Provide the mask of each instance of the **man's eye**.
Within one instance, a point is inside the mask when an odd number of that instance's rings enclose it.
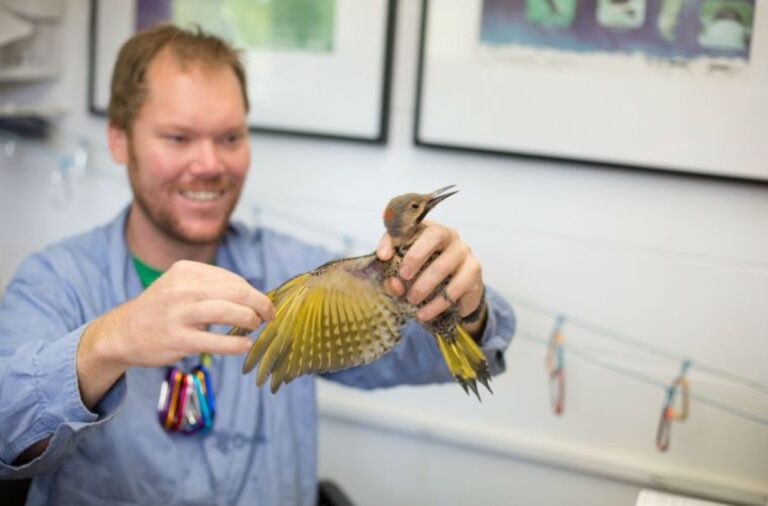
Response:
[[[225,136],[223,139],[225,143],[230,144],[235,144],[239,142],[242,138],[242,134],[232,134]]]
[[[188,141],[188,137],[186,135],[176,134],[171,134],[166,136],[167,139],[174,143],[180,144],[184,143]]]

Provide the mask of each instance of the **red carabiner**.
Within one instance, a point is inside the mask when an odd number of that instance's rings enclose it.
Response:
[[[556,415],[561,415],[564,410],[564,397],[565,391],[564,372],[564,368],[559,368],[550,373],[550,397],[552,409]]]

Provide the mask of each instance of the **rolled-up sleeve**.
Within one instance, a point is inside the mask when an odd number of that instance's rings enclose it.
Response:
[[[116,413],[125,396],[125,379],[118,381],[92,412],[85,407],[80,396],[76,368],[76,356],[81,334],[86,326],[74,295],[43,256],[33,256],[23,263],[14,279],[9,284],[0,303],[0,478],[23,478],[47,472],[62,461],[73,438],[79,431],[103,423]],[[13,461],[32,444],[51,436],[48,447],[42,455],[21,466],[14,466]]]
[[[488,288],[486,294],[488,305],[488,317],[485,329],[479,343],[488,360],[492,376],[498,374],[506,370],[506,364],[504,358],[504,353],[512,340],[516,326],[516,319],[513,309],[498,293]]]

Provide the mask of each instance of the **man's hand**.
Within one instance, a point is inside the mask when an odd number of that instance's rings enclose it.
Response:
[[[448,276],[452,277],[445,290],[449,300],[442,296],[437,296],[417,312],[417,317],[424,321],[431,320],[447,309],[451,305],[451,301],[458,303],[460,315],[466,316],[472,313],[482,303],[483,283],[481,266],[472,254],[470,247],[462,241],[455,230],[432,222],[424,221],[426,228],[410,248],[403,259],[400,269],[400,277],[407,281],[411,280],[435,251],[439,251],[440,255],[414,280],[405,298],[409,303],[418,304],[427,298]],[[377,256],[385,261],[393,256],[391,237],[385,233],[381,240],[377,249]],[[386,284],[387,291],[395,295],[403,295],[405,290],[401,280],[392,277]],[[469,333],[476,337],[484,326],[484,317],[477,322],[465,326]]]
[[[248,337],[220,335],[206,330],[206,325],[219,323],[254,330],[264,321],[274,318],[274,308],[270,300],[240,277],[224,269],[199,262],[178,261],[139,296],[115,308],[93,321],[84,332],[77,353],[77,371],[82,398],[89,408],[94,406],[128,367],[169,365],[190,354],[202,352],[231,355],[246,353],[252,344]]]

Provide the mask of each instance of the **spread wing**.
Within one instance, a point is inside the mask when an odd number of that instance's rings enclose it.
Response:
[[[327,263],[313,271],[296,276],[268,294],[276,307],[276,317],[267,324],[249,352],[243,365],[243,373],[248,373],[258,365],[256,383],[261,386],[271,374],[271,391],[275,393],[282,383],[288,383],[300,375],[335,371],[371,362],[393,348],[400,339],[399,328],[403,322],[398,302],[383,291],[383,266],[374,254]]]

